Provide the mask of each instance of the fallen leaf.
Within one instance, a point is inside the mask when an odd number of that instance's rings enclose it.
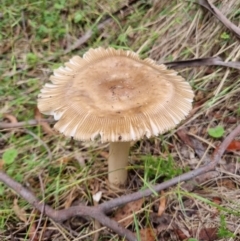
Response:
[[[218,181],[218,184],[221,186],[223,186],[231,190],[234,190],[236,188],[236,184],[230,179],[222,179]]]
[[[189,135],[188,135],[186,130],[182,129],[181,129],[177,131],[177,134],[179,137],[183,142],[191,147],[192,147],[192,143]]]
[[[55,161],[60,163],[58,164],[67,164],[73,159],[70,157],[62,157],[58,159]]]
[[[240,149],[240,141],[234,140],[229,144],[229,147],[228,145],[227,150],[232,151],[239,151]]]
[[[0,51],[1,56],[2,55],[8,51],[8,50],[12,48],[12,43],[9,41],[7,41],[7,43],[3,45]]]
[[[165,213],[163,215],[159,216],[155,212],[151,212],[149,218],[150,216],[150,220],[154,225],[158,225],[156,227],[157,233],[161,233],[163,231],[172,229],[172,227],[175,227],[175,224],[173,220],[173,216]]]
[[[55,135],[56,133],[50,126],[47,122],[39,122],[39,123],[41,126],[44,132],[45,133],[49,135]],[[42,120],[43,119],[42,115],[37,107],[35,110],[34,118],[38,121]]]
[[[187,230],[175,229],[174,232],[175,232],[179,239],[180,240],[184,240],[190,237],[190,235]]]
[[[158,210],[158,216],[161,216],[164,212],[166,208],[166,196],[164,195],[164,191],[161,192],[160,202]]]
[[[219,112],[215,112],[212,114],[213,113],[209,114],[210,119],[211,118],[215,117],[213,118],[220,120],[224,119],[223,120],[223,122],[227,124],[235,124],[237,122],[237,118],[233,116],[227,116],[223,118],[223,113]]]
[[[0,170],[3,170],[4,162],[1,158],[0,161]]]
[[[180,240],[184,240],[191,237],[193,238],[197,238],[199,240],[210,241],[217,240],[218,236],[217,235],[217,228],[204,228],[199,231],[199,229],[195,229],[191,231],[188,231],[186,233],[179,229],[174,230]],[[187,233],[189,232],[189,234]]]
[[[133,222],[133,216],[132,214],[140,210],[142,206],[143,202],[143,199],[139,199],[139,200],[128,203],[124,206],[116,211],[116,212],[113,219],[118,222],[119,222],[125,227],[129,225]],[[122,220],[124,221],[121,221]]]
[[[226,123],[229,124],[233,124],[237,123],[237,118],[233,116],[229,116],[227,117],[226,117],[222,120]]]
[[[190,147],[194,149],[195,153],[200,157],[203,157],[201,156],[205,155],[205,159],[207,159],[205,153],[206,149],[203,145],[202,142],[197,139],[192,137],[188,134],[186,130],[182,129],[181,129],[177,131],[177,134],[182,141],[186,144],[190,146]]]
[[[214,197],[212,198],[212,202],[213,202],[218,205],[220,205],[222,203],[222,199],[219,197]]]
[[[18,204],[18,199],[14,199],[14,201],[13,208],[14,212],[18,218],[22,221],[26,223],[27,221],[26,215],[27,217],[27,215],[25,211],[23,210],[25,209],[21,209]]]
[[[146,229],[141,229],[139,232],[140,240],[138,241],[155,241],[156,239],[157,234],[156,229],[148,228],[144,228]],[[136,234],[135,234],[136,236],[138,235]]]
[[[37,229],[36,231],[36,224],[34,223],[32,223],[29,228],[28,232],[29,240],[34,241],[39,241],[39,238],[37,234],[36,233]]]
[[[215,228],[203,228],[199,231],[198,229],[193,230],[192,235],[193,237],[198,236],[196,237],[200,240],[209,241],[217,240],[218,238],[218,237],[217,233],[218,229],[214,227]]]
[[[240,141],[233,140],[226,149],[228,151],[239,151],[240,149]],[[217,145],[213,153],[213,156],[217,153],[219,149],[219,145]]]
[[[196,177],[195,179],[199,185],[200,185],[205,182],[209,180],[214,179],[218,176],[219,176],[219,172],[217,171],[210,171],[205,173],[204,173]]]
[[[194,98],[195,102],[198,102],[205,98],[205,94],[204,91],[198,90],[195,95]]]
[[[8,120],[11,122],[9,123],[18,123],[18,121],[16,117],[10,114],[4,114],[3,117]]]
[[[164,224],[168,225],[172,222],[174,221],[171,219],[173,219],[172,215],[166,214],[165,212],[162,216],[158,216],[157,213],[153,212],[151,212],[149,217],[150,217],[151,222],[155,224],[160,224],[160,225]]]

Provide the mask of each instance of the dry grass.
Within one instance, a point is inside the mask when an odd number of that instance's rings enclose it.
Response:
[[[190,1],[137,1],[116,17],[111,15],[111,21],[100,31],[94,31],[93,36],[83,45],[64,56],[63,50],[74,44],[89,28],[94,28],[106,13],[113,13],[123,5],[123,1],[113,1],[112,6],[103,1],[84,1],[80,4],[75,1],[58,1],[53,7],[44,1],[29,2],[22,0],[19,9],[14,8],[14,0],[4,1],[4,8],[0,12],[1,44],[1,62],[0,115],[1,121],[5,120],[3,114],[8,113],[16,117],[18,121],[33,119],[37,95],[43,83],[47,82],[52,69],[69,59],[73,54],[83,54],[89,47],[106,46],[110,45],[119,48],[129,48],[137,52],[143,57],[149,56],[159,62],[214,56],[220,56],[227,60],[239,60],[240,52],[239,40],[231,33],[213,16]],[[150,170],[146,176],[147,165],[142,160],[148,156],[150,164],[156,163],[154,158],[166,160],[171,157],[174,161],[173,170],[186,170],[197,166],[201,158],[197,157],[192,149],[185,145],[176,134],[177,129],[184,128],[192,135],[201,141],[210,155],[219,143],[240,121],[240,107],[239,103],[240,89],[239,71],[220,67],[185,68],[179,72],[192,84],[196,94],[193,113],[178,128],[160,137],[133,143],[129,171],[128,189],[111,191],[106,181],[107,173],[106,158],[108,146],[98,143],[85,143],[67,140],[63,136],[46,134],[40,126],[9,130],[0,130],[0,155],[11,149],[17,150],[17,157],[14,163],[2,167],[10,176],[26,185],[41,199],[58,209],[80,204],[93,205],[92,194],[102,190],[102,202],[145,187],[150,183],[163,181],[164,175],[157,179],[156,174],[162,173],[157,169]],[[151,226],[157,228],[159,240],[182,240],[187,237],[194,237],[199,240],[240,240],[239,202],[240,198],[239,185],[239,152],[233,151],[225,154],[217,170],[218,176],[210,179],[192,192],[188,192],[179,186],[166,190],[167,203],[165,212],[160,218],[155,215],[159,205],[159,196],[146,200],[144,206],[136,215],[138,221],[128,226],[134,232],[137,224],[140,229]],[[1,240],[31,240],[30,230],[37,230],[38,240],[93,240],[99,228],[94,221],[74,218],[61,225],[41,216],[16,194],[0,184],[0,234]],[[240,0],[224,0],[213,2],[229,19],[239,25],[239,18]],[[224,127],[225,133],[221,138],[215,139],[210,137],[207,130],[220,125]],[[115,235],[102,226],[100,235],[97,240],[121,240]],[[209,229],[216,236],[210,239]],[[20,219],[26,215],[27,221]],[[237,236],[231,238],[231,232]],[[22,209],[21,215],[16,211]]]

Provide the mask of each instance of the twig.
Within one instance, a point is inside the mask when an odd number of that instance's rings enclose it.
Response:
[[[50,123],[55,121],[53,120],[47,119],[44,119],[40,120],[31,120],[20,122],[14,123],[10,123],[0,122],[0,129],[4,129],[17,128],[28,126],[33,126],[38,125],[42,122],[46,122]]]
[[[120,225],[115,221],[106,216],[106,213],[119,206],[127,203],[133,201],[140,199],[140,198],[150,196],[154,191],[158,192],[162,190],[170,187],[181,182],[186,181],[209,171],[214,170],[224,152],[231,142],[236,136],[240,134],[240,125],[234,129],[222,143],[214,154],[212,162],[210,162],[202,167],[181,175],[163,183],[151,187],[151,189],[147,189],[143,191],[140,191],[111,200],[103,203],[97,206],[88,206],[80,205],[72,207],[62,210],[54,210],[49,206],[44,204],[39,200],[35,196],[32,192],[18,183],[12,179],[6,174],[0,170],[0,181],[4,183],[15,191],[32,205],[41,212],[44,208],[45,215],[58,222],[62,222],[74,216],[86,216],[94,218],[98,221],[103,225],[111,229],[121,236],[126,238],[130,241],[135,241],[137,240],[134,234]]]
[[[121,236],[126,238],[130,241],[136,241],[135,235],[130,231],[126,229],[120,225],[115,221],[106,216],[99,206],[90,207],[88,206],[80,205],[61,210],[53,210],[50,206],[46,205],[36,198],[36,197],[31,191],[24,187],[20,184],[12,179],[6,174],[2,171],[0,171],[0,181],[4,183],[18,194],[27,201],[39,211],[42,212],[44,209],[44,214],[50,218],[57,222],[62,222],[72,217],[77,216],[81,216],[83,217],[88,216],[96,219],[103,225],[111,229]]]
[[[192,59],[180,61],[165,62],[164,64],[168,66],[170,68],[180,68],[191,67],[210,66],[222,66],[236,69],[240,70],[240,63],[239,61],[235,61],[225,62],[218,56],[216,57],[204,58]]]
[[[240,38],[240,28],[233,23],[224,16],[218,8],[217,8],[211,3],[207,0],[198,0],[194,3],[196,3],[204,7],[214,15],[231,31],[239,38]]]
[[[186,173],[172,179],[161,184],[156,185],[151,187],[151,189],[147,189],[143,191],[140,191],[124,196],[114,199],[99,205],[99,207],[101,207],[104,212],[107,212],[118,206],[123,205],[129,202],[137,200],[144,197],[150,196],[153,192],[153,191],[160,192],[160,191],[170,187],[179,183],[185,181],[189,180],[204,173],[214,170],[224,152],[231,142],[236,136],[240,134],[240,125],[236,127],[222,143],[216,153],[214,154],[212,162],[209,163],[195,170]]]

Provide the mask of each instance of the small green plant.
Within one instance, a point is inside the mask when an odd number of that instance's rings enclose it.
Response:
[[[0,196],[4,194],[5,188],[5,187],[1,182],[0,184]]]
[[[198,241],[198,239],[194,238],[189,238],[188,241]]]
[[[12,164],[15,160],[18,154],[17,150],[15,149],[9,149],[4,152],[2,157],[5,164]]]
[[[145,156],[142,158],[144,161],[144,170],[145,180],[156,180],[161,177],[164,177],[164,180],[168,180],[183,173],[183,171],[180,167],[179,169],[175,164],[171,155],[169,155],[167,159],[161,158],[162,157]]]
[[[81,11],[77,11],[74,15],[74,23],[80,23],[84,18],[85,17],[83,12]]]
[[[237,116],[240,116],[240,106],[238,107],[236,113],[237,111]]]
[[[226,223],[225,216],[221,214],[220,217],[220,226],[217,233],[219,238],[234,238],[235,236],[232,232],[228,230]]]
[[[229,40],[230,39],[230,35],[228,33],[224,32],[223,32],[220,37],[221,39],[225,40]]]
[[[218,126],[214,128],[209,128],[208,131],[209,136],[213,137],[214,138],[219,138],[223,136],[225,131],[224,132],[224,128],[222,126]]]
[[[28,53],[27,56],[27,63],[30,65],[35,65],[38,61],[38,56],[36,54],[32,53]]]

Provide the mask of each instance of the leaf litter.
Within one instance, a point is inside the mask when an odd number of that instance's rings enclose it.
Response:
[[[194,103],[195,108],[188,119],[179,126],[178,130],[184,128],[189,140],[180,137],[174,133],[168,133],[162,137],[155,143],[151,140],[144,140],[134,144],[132,148],[133,158],[138,165],[143,165],[139,160],[142,155],[148,154],[164,156],[170,150],[165,150],[161,144],[168,143],[174,143],[170,151],[176,163],[183,167],[187,166],[196,167],[189,164],[191,158],[200,162],[203,155],[205,161],[209,161],[214,150],[213,146],[217,147],[217,141],[208,136],[207,129],[222,125],[226,131],[222,139],[239,121],[239,93],[240,87],[238,70],[239,66],[239,43],[233,32],[230,40],[224,40],[221,36],[227,29],[209,15],[203,14],[201,9],[197,8],[195,4],[188,2],[180,2],[172,4],[165,1],[152,1],[151,5],[141,9],[146,12],[136,25],[146,27],[147,31],[137,29],[134,21],[130,22],[132,33],[128,40],[128,45],[143,56],[149,56],[161,63],[166,62],[174,68],[181,67],[180,74],[190,81],[196,91],[202,92],[198,97],[198,102]],[[137,216],[141,226],[140,232],[148,233],[156,228],[158,240],[177,240],[191,237],[208,240],[210,236],[214,240],[221,240],[216,236],[220,223],[219,215],[211,211],[211,206],[193,198],[177,195],[179,189],[173,189],[164,205],[164,199],[155,210],[152,203],[149,220],[153,225],[150,229],[142,214]],[[94,156],[101,144],[86,145],[81,143],[65,141],[58,136],[44,139],[49,142],[55,160],[60,160],[63,156],[70,160],[73,151],[75,155],[88,156],[87,165],[83,166],[67,161],[63,163],[64,171],[58,174],[59,162],[53,161],[51,166],[47,164],[44,178],[49,183],[54,183],[57,175],[61,178],[61,182],[71,184],[71,188],[65,187],[58,194],[55,188],[47,190],[50,204],[56,205],[54,199],[58,197],[62,206],[70,206],[81,201],[90,205],[92,200],[88,199],[90,186],[83,180],[89,179],[85,175],[93,176],[108,172],[104,160],[108,154],[103,147],[100,156]],[[216,171],[192,185],[190,190],[194,193],[202,189],[206,191],[204,195],[215,203],[221,200],[222,207],[239,208],[238,201],[240,195],[237,187],[239,186],[238,169],[236,165],[239,156],[238,144],[233,142],[223,159],[227,164],[231,164],[231,172],[221,164]],[[88,234],[91,229],[90,221],[81,219],[71,230],[64,230],[65,237],[61,229],[48,222],[37,231],[41,233],[51,229],[50,240],[70,240],[75,230],[79,230],[75,238]],[[118,190],[111,192],[105,182],[105,176],[101,176],[100,181],[101,202],[141,188],[143,184],[134,170],[130,170],[129,177],[129,186],[127,190]],[[231,0],[213,2],[231,22],[237,22],[238,18],[233,9],[240,9],[240,3]],[[101,25],[101,35],[102,45],[107,46],[112,40],[111,34],[116,38],[110,29],[118,29],[117,21],[108,21],[107,25]],[[112,216],[120,220],[132,215],[131,209],[136,208],[136,212],[146,207],[132,204],[126,210],[127,216],[122,207]],[[26,77],[20,73],[25,70],[19,63],[24,62],[21,58],[22,49],[18,48],[18,57],[17,67],[18,71],[14,71],[9,67],[10,72],[21,80]],[[231,225],[226,226],[231,230],[237,230],[239,223],[239,218],[226,212],[226,218]],[[41,160],[41,149],[36,147],[32,152],[30,145],[27,154],[36,156],[36,161]],[[33,68],[30,74],[38,77],[43,84],[46,80],[46,76]],[[218,88],[222,79],[225,79],[222,90],[228,89],[227,92],[215,96],[214,90]],[[80,44],[77,48],[91,48],[94,34],[89,43],[85,41],[86,46]],[[22,127],[26,127],[25,118],[17,116]],[[29,105],[23,103],[23,113],[29,113]],[[11,60],[12,51],[5,50],[4,55]],[[130,218],[125,224],[132,228],[134,219]],[[236,118],[234,122],[225,122],[227,116]],[[124,17],[118,21],[124,26],[128,20]],[[191,154],[186,157],[181,152],[184,148]],[[97,169],[88,167],[94,159]],[[139,5],[134,6],[131,13],[138,12]],[[28,175],[34,180],[35,173],[30,171]],[[176,145],[182,154],[181,159],[176,151]],[[201,137],[201,141],[188,134],[192,134],[194,128],[194,136]],[[14,107],[7,109],[7,113],[13,113]],[[158,208],[165,209],[158,217]],[[111,233],[106,230],[101,234],[109,236]],[[16,198],[11,192],[7,192],[11,198]],[[48,131],[43,130],[43,135],[48,135]],[[42,51],[41,45],[34,46]],[[39,67],[46,70],[46,64]],[[77,195],[70,195],[72,189]],[[17,225],[10,230],[17,231]],[[16,47],[19,42],[20,37],[16,42]],[[225,67],[231,67],[227,72]],[[35,101],[36,95],[30,101]],[[72,36],[75,41],[78,38]],[[34,126],[37,122],[31,122]],[[3,133],[9,133],[5,129]],[[20,164],[26,165],[25,161]],[[75,170],[81,169],[80,173]],[[30,108],[31,113],[35,111]],[[208,3],[207,1],[197,1]],[[72,41],[70,37],[67,41]],[[216,113],[220,113],[217,118]],[[188,201],[193,201],[192,205]],[[215,198],[211,199],[212,194]],[[167,16],[164,11],[168,12]]]
[[[125,227],[126,227],[133,223],[134,218],[134,214],[138,212],[142,207],[144,201],[143,199],[139,199],[139,200],[128,203],[121,208],[118,209],[115,213],[113,219],[118,222]]]

